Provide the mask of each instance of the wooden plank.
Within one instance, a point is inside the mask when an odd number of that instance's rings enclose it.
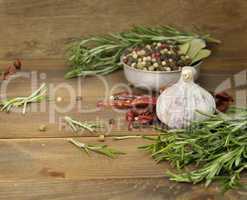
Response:
[[[4,114],[6,113],[0,113],[0,138],[10,139],[13,138],[39,138],[68,137],[74,137],[83,136],[96,137],[101,134],[108,136],[125,135],[157,135],[157,131],[150,128],[144,126],[139,128],[136,128],[131,131],[128,130],[128,125],[125,119],[125,114],[118,114],[109,110],[104,112],[87,114],[73,113],[60,114],[56,113],[55,118],[51,117],[45,113],[36,113],[26,114],[26,116],[22,116],[22,114],[18,113]],[[83,121],[88,121],[97,122],[105,127],[98,129],[96,133],[91,133],[87,131],[83,130],[76,133],[65,123],[63,119],[66,114],[76,120]],[[46,131],[39,131],[39,127],[44,125],[46,126]],[[112,125],[108,122],[114,120],[114,124]]]
[[[124,199],[133,200],[160,200],[162,199],[171,200],[175,199],[180,200],[192,200],[196,199],[205,200],[245,200],[247,195],[246,191],[242,190],[234,191],[230,191],[224,194],[221,193],[219,187],[213,186],[207,188],[198,185],[194,186],[189,184],[181,184],[170,182],[163,178],[147,178],[143,179],[139,178],[140,179],[123,179],[101,180],[89,180],[85,181],[77,180],[64,180],[42,181],[26,181],[24,180],[16,182],[0,182],[0,199],[5,200],[5,199],[14,200],[43,200],[44,198],[47,200],[64,200],[62,199],[71,200],[85,199],[88,200],[126,200]]]
[[[0,199],[45,199],[79,199],[121,199],[135,199],[148,200],[152,199],[156,200],[163,199],[212,199],[218,200],[223,199],[245,199],[247,195],[245,190],[238,190],[229,192],[222,196],[218,185],[213,185],[207,189],[200,185],[182,184],[171,182],[165,177],[165,171],[170,168],[167,163],[156,164],[147,153],[137,149],[136,147],[147,143],[146,141],[139,139],[134,139],[126,141],[113,141],[108,137],[106,144],[125,152],[127,154],[113,160],[97,154],[92,153],[88,155],[67,142],[67,140],[61,139],[50,139],[0,140]],[[90,143],[97,143],[96,138],[81,138],[80,141]]]
[[[111,147],[127,153],[116,159],[112,159],[95,153],[91,153],[88,155],[67,141],[67,139],[22,139],[0,140],[0,172],[1,170],[0,178],[1,182],[28,180],[32,181],[39,180],[54,180],[58,179],[69,180],[93,180],[119,178],[141,178],[164,177],[165,170],[169,167],[165,164],[157,165],[154,160],[151,159],[149,154],[141,150],[137,149],[138,146],[146,144],[148,141],[141,139],[130,139],[127,141],[114,141],[110,138],[107,138],[104,144],[108,144]],[[92,144],[93,143],[99,143],[96,138],[81,138],[79,141]]]
[[[0,0],[0,21],[2,28],[0,34],[0,58],[12,58],[16,57],[29,58],[62,58],[64,53],[65,47],[70,41],[81,36],[126,30],[133,25],[141,24],[146,25],[173,24],[190,29],[194,26],[198,26],[204,30],[211,33],[223,41],[221,45],[215,49],[215,56],[223,58],[227,57],[236,58],[244,58],[246,50],[247,42],[245,37],[247,32],[246,19],[245,12],[247,8],[247,1],[237,0],[233,3],[227,0],[219,0],[211,2],[204,0],[193,2],[179,1],[181,0],[169,1],[155,0],[151,2],[139,0],[131,2],[118,0],[101,1],[97,0],[76,0],[72,2],[51,0],[33,0],[29,1],[25,0]]]

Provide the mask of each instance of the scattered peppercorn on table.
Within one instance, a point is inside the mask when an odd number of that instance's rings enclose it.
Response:
[[[164,172],[171,167],[165,162],[157,164],[151,159],[149,154],[136,148],[148,142],[140,138],[133,138],[126,140],[112,140],[115,135],[146,135],[153,136],[158,134],[145,128],[128,131],[123,113],[118,113],[109,109],[98,110],[93,112],[79,114],[77,105],[68,112],[64,110],[71,101],[76,102],[86,109],[94,109],[97,101],[104,97],[102,82],[94,76],[89,78],[73,79],[66,81],[76,91],[81,91],[80,98],[74,98],[70,96],[69,91],[63,88],[57,88],[54,95],[46,103],[46,108],[38,107],[36,111],[30,112],[28,108],[25,114],[0,112],[0,164],[0,199],[44,199],[92,199],[145,199],[149,200],[170,199],[218,199],[228,198],[233,200],[236,196],[240,199],[247,199],[246,192],[239,190],[229,191],[223,197],[218,186],[214,184],[208,188],[201,185],[182,184],[169,181]],[[199,83],[209,90],[213,91],[216,85],[225,80],[232,80],[233,86],[227,90],[234,97],[240,92],[246,90],[246,86],[234,86],[236,80],[233,75],[246,69],[240,62],[234,60],[225,64],[216,59],[210,59],[203,65]],[[38,76],[47,74],[46,79],[38,80],[47,83],[49,90],[64,82],[63,75],[67,69],[62,60],[42,60],[42,66],[39,60],[24,60],[25,72],[36,71]],[[96,120],[103,121],[107,124],[118,124],[109,127],[103,142],[98,136],[90,132],[82,132],[74,133],[59,122],[66,114],[82,120]],[[102,155],[93,153],[87,154],[81,151],[67,141],[70,137],[82,142],[89,143],[106,144],[127,154],[111,159]],[[7,96],[12,97],[29,95],[31,91],[29,79],[24,78],[17,78],[8,85]],[[117,83],[126,83],[121,70],[106,77],[107,83],[111,86]],[[56,103],[57,110],[53,112],[51,103],[53,98]],[[245,99],[237,98],[238,103],[244,103]],[[1,61],[1,66],[8,63],[8,61]],[[39,130],[45,125],[45,129]]]

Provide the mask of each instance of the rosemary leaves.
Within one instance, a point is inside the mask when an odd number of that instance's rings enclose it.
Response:
[[[47,97],[45,95],[47,91],[47,89],[46,85],[44,82],[38,89],[29,96],[27,97],[19,97],[8,100],[1,102],[1,107],[2,105],[1,111],[11,112],[9,111],[13,108],[23,107],[22,112],[22,114],[25,114],[26,112],[27,106],[32,103],[36,102],[40,102]]]
[[[72,44],[71,48],[69,50],[69,63],[71,64],[72,68],[65,76],[67,79],[79,76],[85,76],[98,74],[105,75],[123,67],[120,63],[120,58],[126,49],[135,47],[142,44],[148,44],[154,42],[163,42],[168,41],[174,44],[183,44],[197,38],[201,39],[207,42],[219,43],[219,41],[213,38],[208,34],[197,34],[189,32],[181,31],[169,26],[165,26],[153,28],[139,26],[131,29],[131,30],[119,33],[110,34],[103,36],[97,36],[83,39]],[[200,59],[206,56],[204,55],[200,55]]]
[[[233,188],[239,185],[240,173],[247,168],[247,108],[239,109],[233,108],[229,110],[227,115],[220,114],[216,115],[212,115],[209,119],[201,122],[194,122],[191,127],[185,130],[177,130],[164,132],[156,138],[153,144],[140,147],[140,148],[151,152],[152,156],[157,162],[164,161],[168,161],[180,171],[178,172],[166,172],[170,179],[179,182],[190,182],[194,183],[205,182],[206,187],[207,186],[216,179],[223,180],[225,189]],[[183,169],[184,167],[189,165],[195,165],[196,169],[189,171]]]
[[[110,158],[115,158],[119,155],[121,155],[125,154],[125,153],[112,148],[110,148],[106,145],[96,144],[88,144],[82,143],[73,139],[69,139],[68,141],[77,147],[83,150],[87,153],[91,152],[90,151],[104,155]]]
[[[100,124],[89,122],[85,122],[77,121],[68,116],[67,115],[64,119],[67,124],[71,127],[74,132],[78,132],[81,129],[87,130],[92,133],[97,131],[96,130],[97,128],[101,128]]]

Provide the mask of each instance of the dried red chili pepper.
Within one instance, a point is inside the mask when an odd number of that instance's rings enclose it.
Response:
[[[137,107],[141,107],[142,108],[148,106],[154,106],[156,105],[157,97],[150,96],[144,95],[139,95],[133,94],[126,92],[120,92],[122,93],[113,94],[115,95],[111,96],[109,101],[99,101],[97,104],[98,107],[114,107],[120,109],[125,109]]]
[[[16,59],[16,60],[13,64],[8,66],[8,67],[2,74],[2,80],[7,80],[8,77],[16,73],[16,70],[20,70],[22,66],[22,64],[20,60],[21,59]]]

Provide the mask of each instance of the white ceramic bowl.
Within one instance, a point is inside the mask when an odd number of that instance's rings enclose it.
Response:
[[[167,72],[165,71],[147,71],[134,68],[127,65],[123,62],[122,63],[124,67],[124,73],[127,80],[136,87],[139,88],[149,90],[153,90],[158,91],[162,88],[170,85],[175,83],[179,80],[181,72],[181,70]],[[197,79],[199,75],[200,71],[200,66],[202,62],[199,62],[199,63],[193,66],[196,70],[195,79]]]

